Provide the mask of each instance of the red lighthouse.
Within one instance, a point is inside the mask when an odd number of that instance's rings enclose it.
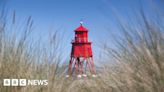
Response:
[[[79,77],[83,77],[82,76],[86,77],[87,75],[87,70],[89,70],[90,74],[94,77],[96,77],[96,72],[93,59],[93,55],[92,51],[91,42],[88,41],[88,29],[85,28],[82,24],[82,22],[81,22],[79,27],[78,28],[74,30],[75,34],[74,40],[72,40],[72,46],[71,57],[69,63],[68,73],[67,77],[69,77],[69,75],[71,75],[76,74],[78,78]]]

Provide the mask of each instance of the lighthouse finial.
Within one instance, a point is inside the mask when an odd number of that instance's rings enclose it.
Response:
[[[81,25],[83,25],[83,21],[81,19],[80,24]]]

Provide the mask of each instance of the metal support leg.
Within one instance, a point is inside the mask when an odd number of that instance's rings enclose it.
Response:
[[[93,59],[92,57],[90,58],[92,70],[93,75],[91,76],[96,77],[96,71]]]

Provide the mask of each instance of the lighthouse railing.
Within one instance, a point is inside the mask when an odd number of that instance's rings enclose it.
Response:
[[[84,42],[88,42],[88,39],[86,38],[75,38],[77,39],[72,39],[72,42],[76,42],[79,43]]]

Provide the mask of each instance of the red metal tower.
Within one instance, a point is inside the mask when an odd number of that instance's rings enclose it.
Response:
[[[72,46],[71,57],[69,62],[68,75],[65,77],[69,77],[70,74],[71,76],[76,73],[77,77],[85,76],[84,77],[88,76],[86,74],[87,70],[89,70],[91,75],[94,77],[96,77],[96,72],[93,59],[93,55],[92,51],[91,42],[88,41],[88,30],[82,25],[82,21],[79,28],[78,26],[78,28],[74,30],[75,34],[75,37],[73,41],[72,39]]]

